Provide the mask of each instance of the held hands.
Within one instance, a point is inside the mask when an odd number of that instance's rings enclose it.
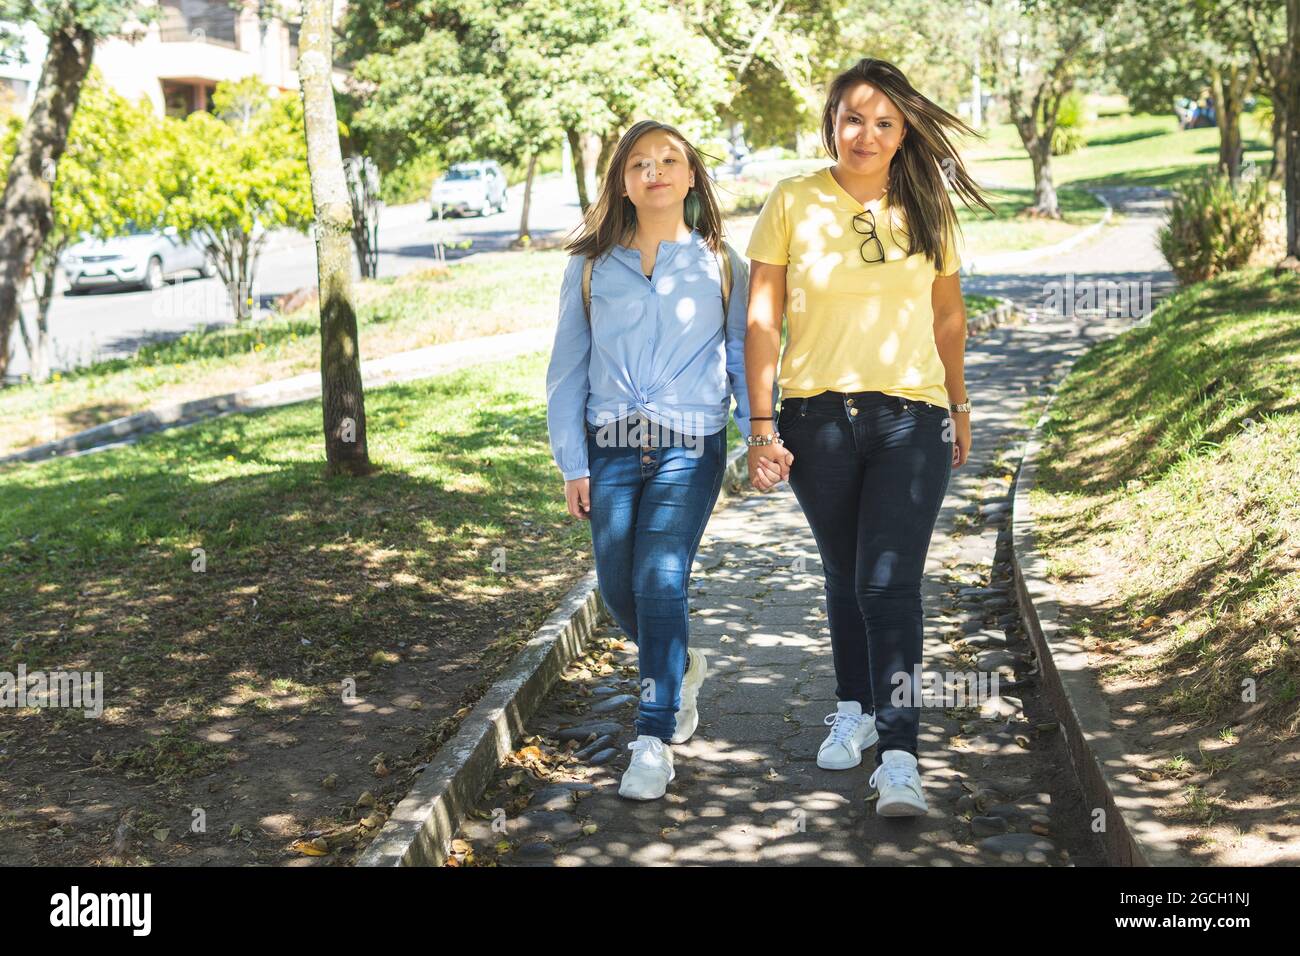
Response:
[[[774,444],[763,446],[752,446],[748,448],[748,463],[749,479],[752,487],[761,492],[770,491],[776,484],[788,479],[795,456],[782,445]]]
[[[788,479],[795,456],[781,445],[757,446],[748,448],[748,466],[750,483],[757,490],[763,492],[769,491],[779,483]],[[566,480],[564,484],[567,510],[572,517],[590,521],[590,477]]]

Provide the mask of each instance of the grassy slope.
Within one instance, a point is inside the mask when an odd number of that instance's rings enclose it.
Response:
[[[1135,732],[1151,731],[1157,738],[1146,757],[1160,764],[1153,777],[1181,781],[1186,788],[1181,818],[1201,826],[1232,817],[1233,793],[1216,805],[1203,789],[1215,773],[1236,763],[1243,769],[1293,761],[1300,716],[1300,452],[1294,439],[1300,419],[1300,282],[1256,270],[1229,275],[1177,293],[1154,314],[1151,324],[1097,346],[1078,363],[1061,387],[1045,431],[1040,487],[1033,501],[1052,575],[1063,589],[1063,617],[1094,654],[1114,711],[1136,719]],[[1300,803],[1300,775],[1281,769],[1268,794]],[[1255,682],[1258,704],[1242,703],[1245,679]]]

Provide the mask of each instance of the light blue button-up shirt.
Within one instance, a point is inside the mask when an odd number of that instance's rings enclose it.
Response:
[[[583,257],[571,256],[562,279],[558,323],[547,375],[548,428],[553,455],[565,481],[589,476],[585,421],[597,427],[636,414],[659,426],[689,435],[712,435],[725,426],[733,395],[736,400],[735,419],[742,436],[750,435],[744,352],[749,280],[743,259],[735,262],[724,329],[719,260],[696,231],[685,241],[660,242],[651,280],[642,272],[640,251],[616,244],[594,263],[591,285],[591,321],[589,326],[582,300]]]

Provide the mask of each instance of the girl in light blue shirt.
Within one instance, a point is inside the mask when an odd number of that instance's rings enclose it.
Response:
[[[687,585],[696,550],[720,489],[726,462],[726,424],[734,396],[736,424],[744,437],[751,435],[743,356],[749,282],[743,261],[723,242],[721,213],[700,154],[675,128],[643,120],[622,136],[609,165],[601,192],[568,248],[571,254],[562,282],[558,325],[547,375],[548,429],[571,515],[590,520],[599,589],[613,618],[638,648],[641,697],[630,763],[621,780],[619,794],[632,799],[661,798],[674,775],[671,744],[687,741],[699,722],[696,700],[707,669],[703,654],[689,648]],[[730,274],[724,310],[724,276]]]

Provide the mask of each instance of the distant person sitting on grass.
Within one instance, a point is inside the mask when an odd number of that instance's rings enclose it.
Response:
[[[707,667],[702,653],[688,648],[688,580],[698,544],[720,491],[727,456],[726,423],[734,394],[736,426],[748,438],[750,427],[744,360],[748,283],[743,261],[723,242],[721,213],[699,152],[669,125],[643,120],[626,132],[614,152],[601,193],[567,248],[572,254],[562,280],[558,325],[547,375],[548,424],[553,455],[564,479],[569,513],[590,521],[599,589],[615,620],[638,647],[641,696],[631,759],[618,790],[623,797],[646,800],[662,797],[675,774],[671,744],[687,741],[699,723],[696,701]],[[774,481],[788,475],[789,461],[771,462]]]

